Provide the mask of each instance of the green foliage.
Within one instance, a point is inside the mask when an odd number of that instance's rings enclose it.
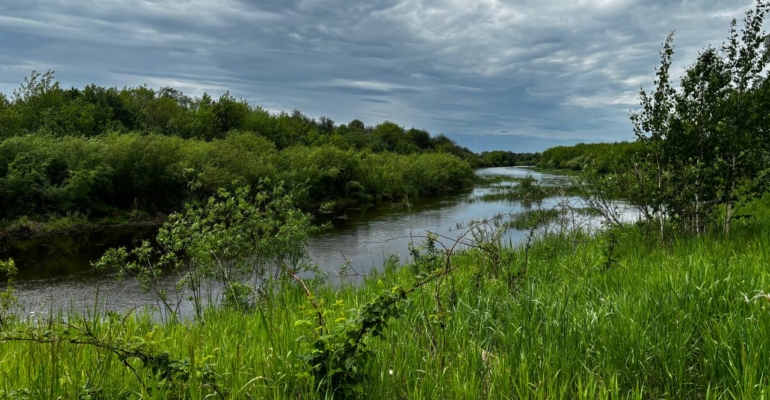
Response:
[[[209,142],[158,135],[112,134],[89,139],[68,137],[62,138],[32,135],[7,139],[0,144],[0,219],[12,220],[27,216],[52,220],[54,215],[79,215],[89,219],[105,218],[120,212],[141,212],[149,216],[180,210],[186,202],[201,202],[221,188],[231,190],[240,185],[258,185],[260,181],[283,182],[296,193],[298,205],[308,210],[330,200],[339,200],[343,205],[347,202],[366,202],[409,195],[430,195],[460,188],[471,184],[473,172],[467,163],[445,153],[433,153],[402,155],[387,153],[375,154],[351,150],[343,151],[331,145],[313,147],[295,146],[279,151],[266,139],[251,133],[232,132],[224,138]]]
[[[253,288],[243,283],[237,281],[231,282],[224,288],[224,295],[222,301],[222,305],[223,307],[246,312],[254,310],[256,306],[257,299]]]
[[[667,37],[660,55],[661,63],[655,74],[653,92],[640,91],[640,109],[631,115],[637,141],[633,143],[599,144],[555,147],[544,152],[539,166],[582,170],[591,196],[600,196],[599,204],[610,198],[622,197],[641,210],[648,231],[664,238],[670,229],[701,235],[718,224],[724,233],[728,235],[733,219],[742,217],[737,212],[752,199],[762,195],[769,187],[767,162],[770,158],[770,136],[766,135],[770,121],[766,116],[768,81],[769,37],[763,30],[764,18],[770,7],[766,1],[758,0],[754,9],[747,12],[742,30],[738,33],[736,20],[731,22],[730,35],[721,48],[706,47],[682,76],[679,89],[675,88],[670,75],[674,54],[673,33]]]
[[[577,144],[573,146],[557,146],[544,151],[537,164],[541,168],[567,169],[577,171],[583,171],[589,167],[601,173],[607,173],[628,168],[632,159],[636,159],[643,150],[643,146],[637,143],[620,142],[614,143]]]
[[[554,221],[560,216],[560,211],[557,209],[535,209],[514,215],[508,222],[509,227],[520,230],[528,230],[532,228],[537,228]]]
[[[203,206],[188,205],[183,213],[171,215],[158,233],[156,247],[146,241],[139,247],[129,251],[124,248],[110,249],[94,264],[97,269],[111,269],[136,278],[145,290],[155,294],[170,320],[177,320],[180,305],[185,299],[192,302],[198,318],[202,317],[205,306],[214,302],[210,294],[204,292],[205,282],[210,281],[218,282],[225,292],[221,300],[228,306],[245,310],[252,309],[260,283],[265,278],[287,278],[312,268],[307,261],[306,243],[310,235],[323,228],[311,224],[311,217],[295,208],[292,196],[286,193],[280,184],[270,191],[259,191],[254,195],[246,188],[240,188],[233,192],[222,190]],[[180,276],[171,294],[163,282],[163,277],[171,272]]]
[[[10,99],[0,94],[0,220],[6,226],[26,216],[35,226],[69,214],[82,216],[89,221],[111,218],[121,213],[157,217],[181,210],[188,202],[203,202],[222,188],[232,190],[239,186],[256,186],[260,181],[285,182],[295,194],[299,206],[308,211],[327,201],[336,201],[340,206],[396,198],[406,195],[429,195],[469,185],[473,175],[470,166],[484,165],[480,157],[442,135],[431,137],[428,132],[416,129],[407,130],[390,121],[369,128],[356,119],[348,125],[337,125],[328,118],[312,119],[299,112],[273,114],[226,94],[215,100],[206,94],[194,99],[168,86],[157,90],[144,87],[107,88],[90,85],[82,89],[64,89],[55,81],[53,71],[42,74],[33,72]]]
[[[6,325],[6,321],[13,313],[13,309],[19,303],[13,287],[14,279],[18,271],[12,258],[5,261],[0,261],[0,274],[4,275],[6,281],[4,290],[0,294],[0,328],[2,328]]]
[[[50,320],[42,326],[27,324],[0,332],[0,343],[24,342],[34,344],[44,347],[59,348],[77,352],[82,351],[94,352],[98,359],[107,360],[113,358],[124,368],[129,371],[144,393],[161,392],[170,392],[191,387],[196,391],[200,388],[207,388],[222,397],[224,394],[217,384],[218,375],[211,364],[206,361],[212,357],[204,357],[200,360],[195,360],[195,355],[182,359],[174,359],[164,348],[163,339],[157,337],[152,330],[141,336],[130,337],[127,321],[115,314],[110,314],[103,318],[98,317],[92,320],[88,320],[73,314],[66,320]],[[32,389],[22,388],[8,391],[0,390],[0,398],[16,399],[42,396],[45,392],[47,397],[55,397],[54,385],[47,386],[38,382]],[[103,398],[105,390],[89,378],[80,388],[72,393],[59,393],[65,397],[84,399]],[[130,398],[130,393],[120,390],[116,398]],[[51,363],[57,363],[55,355]]]
[[[112,131],[126,132],[135,131],[208,141],[225,138],[230,131],[254,132],[271,142],[280,150],[293,146],[314,146],[331,144],[344,150],[351,149],[408,154],[434,150],[451,153],[470,161],[477,156],[442,135],[431,137],[428,132],[414,128],[407,130],[392,122],[387,121],[369,128],[357,119],[346,125],[337,125],[329,118],[312,119],[295,110],[290,113],[271,114],[260,107],[253,106],[226,93],[216,100],[206,93],[199,98],[188,97],[175,88],[165,87],[156,90],[145,87],[106,88],[90,85],[82,89],[63,89],[55,79],[53,70],[43,74],[33,71],[11,98],[0,93],[0,139],[29,134],[48,134],[55,136],[95,137]]]
[[[703,234],[721,213],[723,231],[727,234],[738,209],[767,190],[767,161],[770,154],[770,140],[765,133],[768,129],[763,100],[767,95],[768,35],[762,30],[765,15],[770,6],[761,0],[746,15],[743,29],[739,34],[733,19],[727,42],[719,49],[708,47],[701,52],[682,78],[680,91],[673,88],[669,74],[674,54],[673,35],[669,35],[661,53],[661,66],[656,73],[655,90],[650,96],[643,89],[640,94],[641,110],[632,115],[636,135],[645,150],[640,156],[632,174],[637,184],[629,187],[629,197],[634,197],[644,211],[650,226],[655,217],[661,236],[665,231],[665,219],[674,222],[677,228],[696,234]]]
[[[309,366],[309,375],[314,378],[314,384],[320,392],[329,393],[338,398],[349,398],[363,395],[365,382],[372,377],[367,374],[367,368],[375,354],[367,349],[365,338],[382,336],[389,320],[399,315],[398,304],[406,299],[407,292],[398,286],[388,291],[384,291],[358,310],[353,310],[348,318],[343,314],[332,323],[320,326],[322,333],[318,338],[310,343],[304,353],[298,357]],[[334,306],[343,306],[344,303],[337,301]],[[310,323],[301,319],[298,323]]]
[[[367,341],[369,337],[375,338],[384,336],[388,322],[402,315],[400,305],[406,301],[408,296],[427,284],[445,277],[453,270],[451,264],[452,248],[441,252],[436,246],[438,237],[433,234],[428,234],[424,244],[417,247],[410,243],[410,250],[413,260],[409,267],[413,275],[413,281],[409,287],[394,286],[389,290],[383,290],[373,299],[356,310],[324,310],[313,299],[313,295],[308,293],[314,308],[308,315],[318,317],[315,329],[317,338],[311,342],[299,357],[308,365],[309,372],[302,372],[300,376],[308,375],[313,377],[314,386],[322,393],[330,394],[336,398],[352,398],[364,395],[364,385],[374,377],[369,372],[369,367],[376,354],[368,349]],[[313,322],[309,320],[299,320],[296,325],[313,326]],[[338,300],[334,303],[333,308],[344,308],[344,301]]]
[[[706,233],[699,237],[680,235],[664,247],[639,226],[625,226],[615,229],[616,244],[608,237],[560,233],[556,230],[535,238],[529,247],[502,247],[500,259],[480,248],[452,255],[453,272],[435,292],[435,280],[396,303],[396,308],[370,310],[390,313],[380,336],[361,339],[366,345],[351,362],[358,383],[349,380],[354,397],[377,399],[408,398],[630,398],[705,398],[709,399],[760,398],[769,394],[766,382],[770,368],[763,360],[770,354],[767,259],[770,255],[770,197],[748,205],[753,219],[736,221],[732,235]],[[207,310],[201,323],[161,323],[146,317],[112,315],[82,322],[74,313],[64,319],[82,329],[87,325],[100,341],[119,349],[138,348],[155,358],[160,373],[173,365],[183,370],[164,378],[138,357],[126,358],[135,373],[107,348],[70,343],[68,338],[86,338],[71,327],[67,336],[55,318],[52,330],[46,318],[15,322],[2,332],[28,332],[23,337],[51,335],[60,338],[54,347],[50,342],[0,341],[0,398],[14,395],[35,398],[76,398],[89,388],[100,389],[102,398],[218,398],[217,389],[226,398],[329,398],[343,393],[318,384],[323,377],[313,375],[310,365],[296,356],[311,354],[319,337],[362,327],[354,323],[366,305],[380,305],[398,286],[405,291],[416,281],[413,268],[390,268],[366,278],[360,285],[325,284],[313,287],[312,298],[322,311],[325,331],[318,330],[317,312],[302,289],[293,282],[285,282],[248,313],[228,308]],[[348,374],[343,357],[334,358],[339,380]],[[328,348],[348,348],[334,336]],[[517,280],[514,286],[508,284],[507,268]],[[436,293],[442,300],[443,318],[438,311]],[[542,216],[529,214],[531,221],[543,221]],[[611,268],[604,268],[611,248]],[[426,261],[435,258],[420,250]],[[528,262],[527,274],[518,274]],[[501,259],[502,271],[493,265]],[[214,380],[203,377],[209,370]]]
[[[577,190],[571,186],[564,187],[543,185],[530,174],[522,178],[505,178],[501,179],[497,177],[492,178],[488,178],[483,181],[488,192],[473,198],[469,201],[517,201],[528,204],[535,202],[542,202],[545,198],[558,197],[575,194]]]
[[[486,151],[481,153],[479,167],[491,167],[514,166],[533,166],[538,164],[541,159],[541,153],[516,153],[508,151],[498,150],[496,151]]]

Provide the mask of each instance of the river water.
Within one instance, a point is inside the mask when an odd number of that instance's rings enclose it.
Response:
[[[343,264],[349,265],[348,273],[365,274],[373,268],[379,268],[388,256],[397,255],[402,262],[408,258],[407,244],[411,241],[419,242],[429,231],[452,239],[459,234],[458,225],[503,214],[525,212],[534,208],[555,204],[556,199],[546,199],[540,203],[521,202],[502,199],[489,200],[482,197],[495,191],[495,187],[479,186],[470,190],[438,198],[385,205],[365,210],[350,210],[347,215],[333,219],[333,228],[314,237],[308,243],[310,258],[322,270],[335,275]],[[123,311],[154,304],[154,296],[143,292],[133,280],[117,282],[113,276],[94,272],[90,266],[91,262],[97,259],[110,247],[123,246],[130,247],[152,238],[157,230],[149,227],[135,228],[118,228],[86,233],[76,233],[65,236],[49,236],[21,239],[6,239],[0,243],[0,259],[14,258],[19,270],[15,285],[17,295],[25,313],[45,313],[60,309],[71,309],[83,312],[92,309],[97,303],[100,309]],[[544,185],[564,185],[569,183],[567,177],[539,173],[517,167],[478,169],[478,175],[523,178],[530,174]],[[506,239],[513,243],[520,242],[526,233],[512,230]],[[174,277],[169,277],[169,285],[173,287]]]

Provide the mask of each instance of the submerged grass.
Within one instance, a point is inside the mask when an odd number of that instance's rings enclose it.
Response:
[[[399,317],[391,321],[382,338],[366,339],[373,356],[368,368],[371,379],[363,383],[363,398],[400,399],[468,398],[541,399],[764,398],[770,393],[770,276],[767,269],[770,258],[770,198],[765,198],[748,210],[753,216],[730,236],[681,237],[664,244],[648,238],[636,227],[619,228],[610,269],[602,234],[595,237],[567,235],[541,238],[529,250],[527,263],[523,248],[505,249],[504,264],[497,264],[481,251],[469,251],[455,257],[458,270],[439,288],[443,306],[438,309],[433,287],[408,297]],[[314,336],[314,329],[301,323],[311,308],[301,287],[287,283],[272,297],[266,297],[256,310],[248,313],[226,309],[209,310],[200,323],[160,324],[145,316],[66,317],[72,327],[89,327],[95,337],[123,343],[139,343],[187,363],[188,380],[163,379],[135,358],[124,364],[113,351],[65,341],[49,344],[26,341],[0,341],[0,397],[37,398],[193,398],[323,398],[299,357],[307,343],[297,338]],[[390,267],[357,286],[315,286],[316,299],[330,309],[327,321],[343,315],[394,285],[407,285],[410,271]],[[45,320],[7,324],[1,330],[10,336],[19,330],[43,339],[57,333]],[[216,386],[207,383],[213,370]]]
[[[526,190],[521,190],[516,186],[511,187],[504,187],[494,188],[490,193],[486,193],[479,196],[468,199],[467,202],[471,203],[478,202],[518,201],[525,202],[541,202],[546,199],[556,197],[565,197],[567,196],[576,197],[580,195],[579,189],[570,187],[554,189],[546,187],[542,187]]]
[[[529,174],[525,177],[507,177],[495,176],[483,177],[479,186],[487,190],[488,192],[472,198],[467,201],[472,202],[517,201],[526,202],[539,202],[551,197],[579,196],[581,192],[579,189],[571,185],[555,186],[544,185]]]

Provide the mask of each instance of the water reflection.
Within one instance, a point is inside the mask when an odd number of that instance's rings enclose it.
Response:
[[[7,237],[0,238],[0,259],[13,258],[19,270],[17,281],[24,281],[64,277],[90,271],[90,262],[99,258],[108,248],[124,246],[129,248],[140,244],[142,240],[154,237],[157,231],[155,227],[123,227],[119,228],[109,228],[86,232],[76,232],[66,235],[50,235],[27,238]]]
[[[473,201],[489,191],[489,187],[477,187],[471,190],[435,199],[413,201],[362,210],[354,210],[334,221],[334,228],[312,238],[308,245],[311,258],[323,270],[333,272],[346,263],[357,272],[364,274],[383,265],[384,260],[391,254],[398,255],[403,262],[407,259],[407,244],[413,240],[418,242],[429,232],[438,233],[450,240],[458,235],[457,225],[502,214],[525,212],[541,206],[548,207],[555,205],[557,199],[545,199],[541,203],[509,200]],[[134,281],[115,282],[112,276],[100,276],[91,270],[90,263],[100,257],[107,248],[115,246],[132,247],[155,235],[157,229],[149,228],[111,229],[98,232],[20,239],[7,239],[0,243],[0,258],[14,258],[20,271],[17,284],[17,295],[28,310],[44,311],[61,307],[82,310],[92,308],[98,290],[100,303],[107,310],[126,310],[154,303],[152,295],[143,293]],[[570,181],[566,177],[534,172],[523,168],[486,168],[476,172],[480,175],[494,177],[523,178],[530,174],[544,185],[565,185]],[[526,233],[512,230],[506,239],[513,243],[521,241]],[[577,208],[580,202],[575,198],[567,200]],[[170,277],[167,284],[173,288],[174,277]]]

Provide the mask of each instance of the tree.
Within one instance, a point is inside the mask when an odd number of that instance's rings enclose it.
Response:
[[[670,84],[669,72],[674,52],[672,31],[665,41],[660,55],[661,59],[661,66],[657,69],[655,81],[655,92],[650,96],[641,88],[640,93],[640,102],[641,110],[636,113],[632,113],[631,118],[637,140],[645,144],[647,151],[637,171],[638,189],[642,191],[638,197],[640,201],[640,207],[647,217],[648,221],[655,215],[658,219],[660,236],[664,236],[665,218],[665,193],[666,187],[665,180],[667,176],[662,146],[669,134],[669,126],[671,122],[675,91]],[[649,171],[654,176],[655,186],[651,187],[645,183],[649,177]]]
[[[769,5],[760,0],[754,9],[747,12],[743,30],[738,34],[735,20],[731,24],[730,36],[721,49],[709,47],[700,52],[694,63],[686,69],[679,92],[672,87],[669,74],[674,52],[672,34],[665,40],[661,56],[661,64],[656,73],[654,92],[650,96],[642,89],[640,93],[640,110],[631,116],[637,140],[643,144],[645,151],[633,170],[637,184],[625,186],[635,193],[627,193],[627,197],[636,199],[649,222],[656,217],[663,237],[666,218],[675,221],[684,230],[699,234],[715,219],[718,210],[723,212],[722,230],[728,235],[737,209],[764,192],[767,186],[766,167],[770,142],[767,132],[769,127],[764,105],[769,55],[768,36],[761,28]]]
[[[407,149],[406,136],[402,127],[390,121],[386,121],[374,127],[372,134],[380,143],[381,147],[374,150],[387,151],[397,151],[401,153],[407,153],[410,151],[403,151]]]
[[[430,135],[427,131],[411,128],[406,132],[406,136],[407,140],[420,149],[425,150],[431,148],[432,144]]]
[[[735,210],[744,204],[747,200],[761,194],[766,187],[764,160],[768,149],[767,127],[759,127],[757,114],[764,114],[768,110],[755,107],[752,100],[753,94],[763,87],[763,83],[767,80],[767,68],[770,55],[769,37],[762,29],[765,15],[770,8],[770,4],[759,0],[755,9],[747,12],[740,38],[736,30],[736,20],[732,21],[729,41],[723,46],[725,75],[729,80],[727,91],[729,95],[724,98],[724,121],[717,131],[716,144],[720,152],[716,160],[720,186],[720,200],[725,206],[724,229],[726,235],[730,230],[730,224],[735,214]]]

